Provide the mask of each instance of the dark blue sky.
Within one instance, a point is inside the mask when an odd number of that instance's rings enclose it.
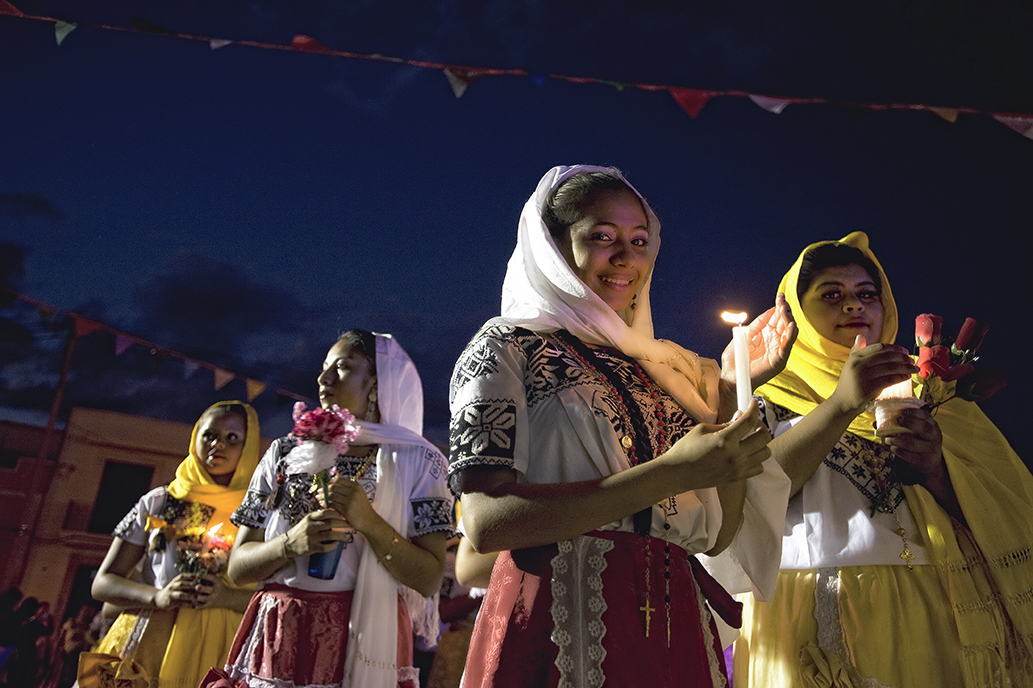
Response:
[[[58,47],[51,23],[0,16],[0,199],[0,239],[27,248],[23,292],[61,308],[86,312],[120,328],[306,395],[336,332],[354,325],[397,334],[425,376],[428,435],[442,441],[447,423],[446,385],[453,361],[478,326],[495,313],[520,206],[552,164],[617,164],[651,201],[665,226],[654,286],[654,313],[658,334],[715,357],[729,336],[716,314],[727,306],[759,313],[772,299],[779,279],[803,245],[867,230],[897,293],[905,344],[914,314],[941,311],[953,331],[968,314],[992,321],[984,357],[1008,371],[1012,384],[985,407],[1028,461],[1032,454],[1018,407],[1021,391],[1033,382],[1023,349],[1033,334],[1021,306],[1031,294],[1024,237],[1032,221],[1033,143],[983,115],[963,115],[953,126],[929,112],[866,112],[829,105],[793,105],[777,116],[742,98],[715,98],[694,121],[665,93],[517,77],[482,77],[457,100],[440,70],[229,45],[221,49],[172,37],[80,27]],[[308,34],[332,48],[459,64],[860,103],[907,102],[1033,114],[1033,97],[1021,66],[1030,64],[1032,13],[870,2],[828,10],[828,3],[800,3],[775,11],[758,2],[731,9],[671,10],[666,2],[602,1],[573,3],[507,2],[224,2],[81,3],[19,0],[20,10],[68,20],[127,27],[136,15],[183,33],[288,44],[294,34]],[[204,382],[109,358],[91,374],[79,370],[75,400],[183,420],[211,401]],[[39,368],[0,368],[0,383],[13,401]],[[267,435],[287,431],[287,411],[260,397]],[[10,200],[23,193],[45,198],[60,216],[35,212]],[[103,356],[86,345],[81,366]]]

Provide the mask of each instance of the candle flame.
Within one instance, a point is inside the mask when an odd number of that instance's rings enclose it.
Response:
[[[745,321],[747,317],[747,313],[744,312],[736,313],[725,311],[721,313],[721,318],[726,322],[731,324],[742,325]]]

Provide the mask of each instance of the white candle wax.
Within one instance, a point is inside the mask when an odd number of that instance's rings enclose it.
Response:
[[[733,326],[733,351],[734,355],[737,386],[737,404],[740,411],[745,412],[752,399],[752,388],[750,374],[750,360],[748,348],[748,328],[744,325]]]

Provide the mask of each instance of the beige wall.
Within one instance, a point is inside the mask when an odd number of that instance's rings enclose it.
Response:
[[[63,614],[78,565],[100,565],[111,541],[110,535],[90,533],[86,530],[97,496],[105,464],[110,461],[151,466],[154,470],[150,487],[166,484],[174,478],[176,468],[187,452],[192,426],[106,411],[77,408],[71,412],[57,466],[47,491],[37,528],[19,587],[23,593],[50,603],[58,619]]]

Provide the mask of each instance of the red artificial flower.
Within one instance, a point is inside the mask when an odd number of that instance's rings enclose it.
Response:
[[[950,350],[945,346],[937,345],[935,346],[924,346],[919,349],[919,353],[917,364],[920,369],[918,375],[923,378],[928,379],[932,374],[943,378],[946,374],[950,367]]]
[[[954,348],[959,352],[968,352],[972,354],[977,352],[989,328],[988,324],[971,318],[966,318],[954,342]]]
[[[976,370],[957,381],[955,392],[956,396],[969,401],[980,402],[989,398],[1007,384],[1007,380],[1003,372],[993,366]]]
[[[941,340],[942,323],[943,321],[942,316],[926,313],[916,317],[915,324],[915,330],[916,346],[923,347],[929,347],[939,345]]]

